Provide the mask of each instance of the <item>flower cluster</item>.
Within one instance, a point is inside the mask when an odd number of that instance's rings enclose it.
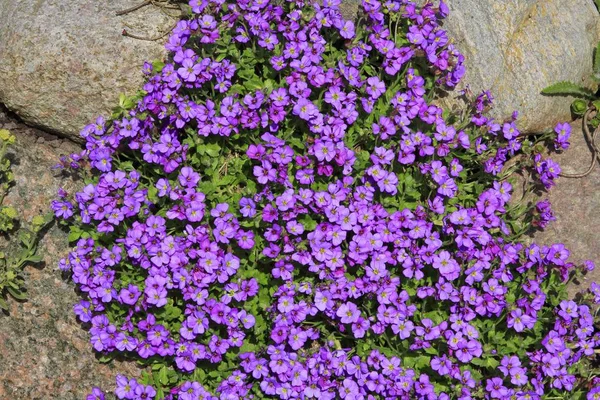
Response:
[[[536,217],[532,222],[533,225],[539,227],[543,229],[547,226],[549,222],[556,220],[552,211],[550,202],[547,200],[543,200],[536,203]]]
[[[564,150],[568,149],[569,145],[570,145],[569,140],[571,133],[571,126],[567,123],[560,123],[556,125],[554,131],[556,132],[557,136],[554,142],[555,150]]]
[[[472,114],[461,117],[447,113],[431,101],[436,89],[453,88],[464,74],[463,59],[439,25],[449,11],[444,2],[419,6],[410,1],[363,1],[360,23],[344,20],[337,1],[303,2],[192,0],[193,18],[179,22],[166,46],[173,56],[169,63],[147,64],[144,90],[131,109],[107,121],[101,118],[84,129],[85,152],[62,159],[61,164],[87,173],[88,184],[72,198],[63,193],[53,206],[57,216],[69,223],[76,247],[61,264],[85,296],[74,311],[90,332],[93,347],[106,356],[124,355],[153,368],[139,381],[117,378],[117,398],[240,399],[259,398],[394,399],[536,399],[550,393],[596,393],[588,386],[600,334],[594,324],[594,300],[600,300],[597,285],[582,304],[565,299],[565,282],[578,271],[562,243],[550,246],[526,245],[511,235],[511,184],[498,176],[526,142],[517,129],[516,114],[502,123],[486,116],[493,97],[486,91],[473,100]],[[538,155],[532,164],[544,186],[551,187],[560,170],[557,164]],[[548,203],[538,203],[536,217],[541,227],[553,218]],[[563,126],[557,140],[564,144],[569,137]]]
[[[188,167],[182,167],[174,184],[165,190],[165,180],[158,180],[158,198],[170,196],[174,203],[166,212],[165,218],[186,222],[183,234],[172,235],[167,232],[167,220],[159,215],[151,215],[146,207],[150,204],[146,189],[138,191],[139,173],[109,172],[103,174],[96,185],[89,184],[76,197],[82,224],[94,224],[98,233],[111,232],[126,219],[143,214],[147,215],[143,222],[135,221],[127,230],[127,234],[110,247],[104,247],[90,238],[78,240],[77,247],[60,265],[61,269],[71,271],[73,280],[88,297],[74,307],[80,321],[91,324],[92,343],[97,352],[125,351],[136,352],[143,360],[156,355],[164,357],[173,356],[178,367],[185,371],[193,371],[198,360],[221,361],[223,354],[231,347],[242,347],[244,332],[254,327],[254,316],[241,309],[229,306],[232,302],[242,303],[258,293],[258,284],[255,279],[233,279],[240,266],[240,259],[228,250],[226,245],[236,241],[244,249],[252,234],[240,228],[238,221],[228,210],[228,204],[219,204],[210,211],[210,218],[204,216],[205,208],[204,195],[194,189],[201,176]],[[184,316],[175,341],[167,326],[157,322],[155,316],[150,313],[140,320],[138,314],[152,308],[165,308],[173,313],[173,298],[182,299],[185,305],[182,311]],[[115,326],[102,311],[115,305],[131,307],[124,316],[120,326]],[[131,280],[118,276],[116,268],[124,262],[130,267],[145,271],[143,279],[137,275]],[[224,285],[225,292],[217,297],[210,296],[209,289],[215,284]],[[226,334],[218,336],[208,330],[210,324]],[[207,345],[199,345],[195,340],[205,335],[208,339]],[[168,315],[167,321],[174,320],[182,312],[178,310],[176,315]],[[62,207],[56,208],[61,215],[65,216]],[[195,269],[186,268],[194,263]]]

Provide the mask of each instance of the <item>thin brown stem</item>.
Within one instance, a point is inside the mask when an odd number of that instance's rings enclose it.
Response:
[[[134,34],[130,33],[126,30],[125,29],[122,31],[122,35],[128,37],[139,40],[150,41],[156,41],[161,39],[170,34],[173,29],[177,26],[177,23],[172,26],[165,32],[164,33],[154,37],[141,36]]]
[[[588,122],[590,114],[594,111],[590,107],[585,113],[583,117],[583,130],[586,140],[591,147],[592,155],[592,159],[591,163],[589,167],[585,172],[576,174],[564,173],[560,173],[559,176],[569,178],[583,178],[589,175],[593,170],[595,168],[597,159],[600,159],[600,151],[596,145],[595,141],[597,135],[600,131],[600,127],[596,128],[592,135],[590,132],[588,126]]]
[[[127,9],[116,12],[117,17],[118,16],[121,16],[135,11],[152,3],[151,0],[146,0],[141,3],[135,6],[131,7]]]

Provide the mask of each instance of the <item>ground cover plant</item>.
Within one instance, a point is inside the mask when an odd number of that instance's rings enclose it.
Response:
[[[511,199],[511,171],[527,168],[535,178],[531,185],[551,188],[561,168],[538,153],[539,141],[552,139],[557,149],[568,148],[570,125],[558,124],[555,134],[532,141],[519,135],[515,119],[497,122],[485,115],[493,100],[488,91],[476,97],[469,108],[453,114],[433,104],[435,99],[454,87],[464,75],[463,59],[439,24],[449,11],[443,2],[418,6],[411,1],[363,1],[357,22],[343,20],[338,2],[193,0],[191,18],[179,22],[167,44],[172,59],[145,65],[148,81],[136,96],[124,99],[109,120],[101,117],[83,130],[86,149],[61,160],[61,167],[82,174],[86,186],[76,194],[61,192],[52,209],[68,228],[75,247],[59,266],[71,276],[84,298],[73,308],[105,362],[117,357],[137,361],[148,369],[139,380],[118,375],[114,395],[120,399],[453,399],[600,399],[597,358],[599,285],[576,301],[566,299],[565,283],[593,268],[592,262],[574,266],[564,245],[540,246],[523,242],[523,233],[533,225],[543,227],[554,219],[548,201],[525,205]],[[104,399],[104,391],[95,387],[87,399]]]
[[[20,221],[18,213],[14,207],[4,204],[4,200],[14,182],[14,178],[11,168],[11,161],[9,157],[9,147],[15,144],[15,136],[5,129],[0,129],[0,234],[5,239],[15,238],[16,245],[3,245],[0,249],[0,311],[5,313],[9,311],[8,299],[26,300],[26,287],[23,269],[28,265],[32,265],[41,262],[41,257],[37,252],[37,247],[44,229],[53,219],[52,212],[34,217],[29,226]]]

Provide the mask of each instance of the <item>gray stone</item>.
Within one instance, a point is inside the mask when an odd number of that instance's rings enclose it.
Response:
[[[592,0],[447,0],[450,14],[444,25],[451,39],[465,56],[467,71],[463,83],[469,85],[473,92],[490,89],[496,101],[493,116],[502,119],[508,117],[516,109],[521,113],[520,129],[527,132],[543,131],[559,121],[570,120],[570,108],[571,98],[542,96],[541,90],[557,81],[566,80],[593,86],[589,79],[592,72],[592,58],[593,50],[600,39],[600,18]],[[461,102],[451,93],[446,105],[455,105]]]
[[[141,35],[156,36],[170,28],[176,20],[166,15],[157,7],[149,6],[123,16],[115,16],[117,11],[139,4],[139,0],[100,1],[94,0],[36,0],[32,1],[12,0],[1,0],[0,8],[0,101],[17,114],[26,122],[77,140],[79,131],[99,114],[106,114],[116,105],[120,93],[133,94],[140,89],[143,78],[141,71],[144,61],[163,58],[165,54],[163,44],[166,39],[153,42],[138,40],[122,36],[122,29]]]
[[[339,5],[340,11],[342,15],[345,19],[352,20],[356,20],[358,16],[358,11],[361,1],[359,0],[342,0],[341,4]]]

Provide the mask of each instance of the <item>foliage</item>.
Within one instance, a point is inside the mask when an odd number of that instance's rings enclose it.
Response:
[[[26,300],[24,284],[25,282],[22,273],[24,266],[41,262],[41,257],[37,254],[37,246],[41,232],[45,226],[51,222],[53,218],[52,213],[45,216],[38,216],[33,219],[31,229],[22,227],[15,233],[18,216],[16,209],[10,206],[3,206],[3,201],[13,181],[13,176],[10,166],[10,161],[7,157],[8,146],[14,144],[15,138],[9,131],[1,129],[0,134],[0,232],[7,236],[17,235],[19,243],[18,248],[0,249],[0,310],[7,312],[9,308],[6,300],[8,295],[18,300]]]
[[[37,216],[33,218],[31,228],[22,228],[18,231],[19,249],[12,249],[8,255],[4,251],[0,251],[0,309],[8,312],[8,304],[6,301],[6,294],[18,300],[26,300],[25,285],[25,280],[21,274],[25,266],[40,263],[42,259],[37,250],[38,244],[44,229],[48,224],[52,222],[52,214],[48,214],[44,216]]]
[[[580,98],[589,99],[595,98],[595,92],[580,85],[575,84],[571,82],[565,81],[561,81],[545,88],[542,92],[544,94],[551,95],[572,96]]]
[[[417,6],[411,2],[363,2],[358,23],[342,19],[337,3],[191,1],[192,18],[180,22],[166,45],[173,59],[144,65],[148,79],[141,92],[122,100],[109,121],[101,118],[84,129],[85,151],[61,159],[61,167],[81,173],[86,187],[72,195],[61,192],[52,207],[76,246],[59,265],[70,273],[84,298],[73,308],[105,362],[117,357],[135,360],[149,369],[140,380],[117,376],[117,398],[221,399],[254,398],[390,399],[579,398],[599,392],[594,348],[599,340],[596,311],[600,296],[598,285],[576,303],[566,298],[565,285],[594,265],[577,266],[568,261],[569,252],[561,243],[550,246],[523,243],[521,237],[532,224],[543,227],[553,219],[549,203],[511,203],[510,171],[525,169],[535,176],[535,186],[551,188],[561,167],[537,153],[537,144],[519,135],[515,117],[499,123],[486,116],[493,97],[484,91],[463,114],[451,114],[433,103],[437,94],[455,86],[464,74],[463,59],[439,25],[448,12],[446,4]],[[568,146],[569,127],[561,124],[556,129],[556,147]],[[96,387],[89,399],[105,397]]]
[[[0,132],[0,232],[5,233],[13,229],[17,214],[16,210],[12,207],[2,205],[3,200],[14,180],[10,167],[10,161],[7,157],[8,146],[14,144],[15,138],[8,130],[1,129]]]

